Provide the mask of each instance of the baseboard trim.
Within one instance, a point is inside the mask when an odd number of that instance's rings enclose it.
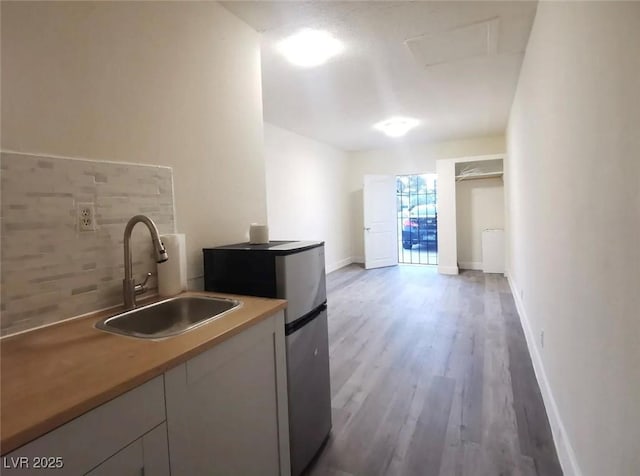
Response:
[[[364,264],[364,260],[365,261],[363,256],[355,256],[351,258],[352,262],[352,263],[363,264]]]
[[[483,264],[482,262],[478,262],[472,261],[474,262],[459,262],[458,264],[460,269],[475,270],[482,270],[483,268]]]
[[[348,257],[339,261],[326,266],[326,272],[327,274],[342,268],[351,264],[354,262],[352,257]]]
[[[537,346],[537,340],[534,334],[518,290],[519,288],[511,276],[511,272],[506,272],[506,276],[514,299],[526,340],[529,353],[531,357],[537,382],[541,391],[548,417],[558,458],[565,476],[583,476],[562,420],[546,374],[541,356]]]
[[[457,275],[459,274],[459,270],[457,266],[440,266],[439,264],[438,269],[438,273],[442,274],[451,275]]]

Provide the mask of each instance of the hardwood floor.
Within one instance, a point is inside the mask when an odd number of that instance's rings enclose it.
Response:
[[[327,444],[309,471],[311,476],[335,475],[497,476],[501,475],[554,476],[562,474],[555,451],[546,414],[513,300],[506,279],[499,275],[467,271],[458,276],[439,275],[433,267],[401,266],[367,271],[353,264],[327,276],[333,419],[333,430]]]

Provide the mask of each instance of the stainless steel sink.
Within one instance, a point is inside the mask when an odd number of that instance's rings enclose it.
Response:
[[[240,301],[229,299],[199,296],[186,296],[172,298],[134,309],[102,320],[96,323],[95,327],[108,332],[139,338],[158,339],[181,334],[220,317],[241,305]]]

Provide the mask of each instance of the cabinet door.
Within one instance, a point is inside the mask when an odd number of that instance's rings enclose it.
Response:
[[[96,468],[85,475],[88,476],[111,476],[115,475],[126,476],[145,476],[142,439],[138,439],[108,459]]]
[[[167,424],[163,423],[142,437],[144,469],[144,476],[170,476],[169,451],[168,447]]]
[[[98,465],[165,421],[164,376],[158,376],[150,381],[84,414],[56,429],[6,455],[2,461],[2,474],[25,476],[47,474],[42,469],[34,467],[35,460],[44,456],[57,457],[64,463],[63,468],[50,470],[58,476],[75,476],[86,473]],[[21,466],[20,461],[27,461],[28,467]]]
[[[170,476],[166,424],[164,423],[132,443],[105,461],[86,475],[87,476]]]
[[[280,312],[274,317],[267,319],[166,373],[165,378],[171,470],[172,476],[225,475],[289,475],[289,458],[286,377],[286,363],[284,353],[284,314]]]

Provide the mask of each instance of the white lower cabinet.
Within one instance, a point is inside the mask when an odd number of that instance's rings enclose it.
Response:
[[[2,474],[10,475],[14,474],[22,476],[50,474],[75,476],[89,474],[108,474],[97,470],[103,465],[109,465],[113,458],[114,463],[121,459],[130,458],[129,454],[136,445],[152,446],[155,453],[164,451],[164,464],[160,458],[153,462],[153,470],[145,470],[145,476],[163,476],[169,474],[165,420],[164,377],[160,376],[88,412],[60,427],[2,457]],[[141,474],[139,468],[137,472],[130,473],[137,476]],[[142,461],[144,467],[147,458]],[[116,471],[109,474],[120,474]]]
[[[1,472],[3,476],[15,474],[22,476],[50,474],[79,476],[225,476],[278,475],[289,476],[290,472],[285,350],[284,345],[284,313],[280,311],[156,378],[108,402],[2,457]]]
[[[279,312],[222,343],[169,371],[165,375],[168,432],[170,452],[171,472],[173,476],[256,475],[290,475],[286,375],[283,312]]]

